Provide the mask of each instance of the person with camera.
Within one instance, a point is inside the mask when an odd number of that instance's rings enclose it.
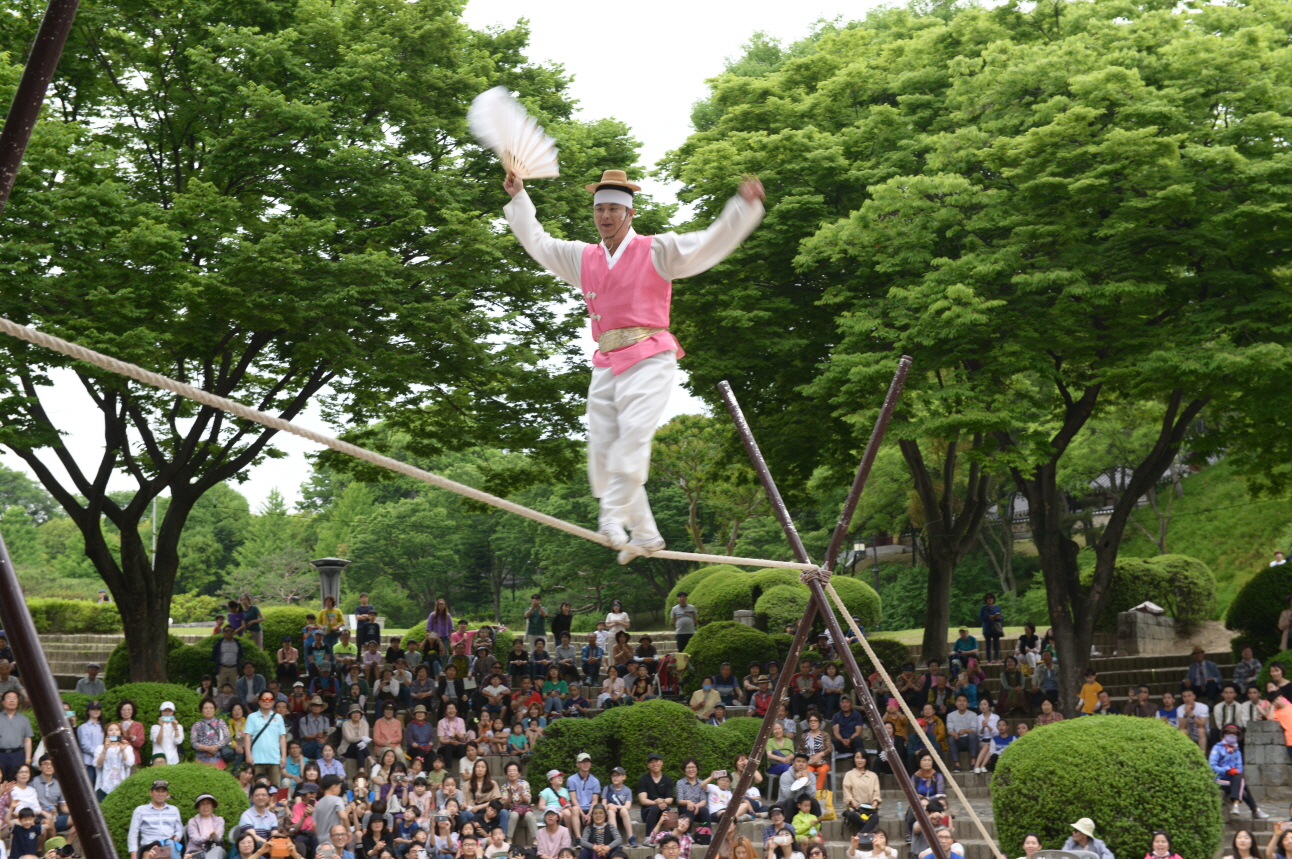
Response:
[[[217,799],[208,792],[198,796],[194,801],[194,808],[198,811],[186,824],[187,848],[184,859],[225,859],[226,853],[223,843],[225,835],[225,820],[214,813],[219,804]]]
[[[68,859],[75,855],[74,847],[68,843],[68,839],[61,836],[56,836],[47,839],[44,846],[44,859]]]
[[[106,728],[104,742],[95,750],[96,794],[101,801],[133,772],[133,768],[138,762],[134,749],[124,738],[121,725],[113,722]]]
[[[179,747],[182,743],[184,738],[184,730],[175,717],[175,705],[169,701],[164,701],[159,708],[159,715],[157,721],[150,729],[150,737],[153,755],[161,754],[165,756],[167,764],[172,765],[179,763]]]

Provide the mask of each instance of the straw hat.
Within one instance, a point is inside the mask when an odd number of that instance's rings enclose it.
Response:
[[[1080,832],[1091,838],[1095,838],[1095,826],[1091,818],[1084,817],[1071,824],[1072,829]]]
[[[585,185],[585,189],[590,193],[595,193],[601,186],[609,186],[626,189],[634,193],[641,190],[641,186],[628,181],[625,171],[619,170],[605,170],[599,182]]]

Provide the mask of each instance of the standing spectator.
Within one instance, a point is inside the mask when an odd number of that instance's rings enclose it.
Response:
[[[223,755],[223,749],[230,745],[231,733],[226,723],[218,717],[215,702],[210,699],[204,699],[200,706],[201,719],[194,723],[190,730],[190,741],[195,753],[196,762],[222,770],[228,767]]]
[[[670,610],[670,616],[675,632],[677,651],[684,652],[688,643],[695,633],[698,616],[696,607],[688,604],[689,592],[683,591],[677,594],[677,604]]]
[[[605,620],[606,629],[611,639],[615,638],[620,631],[626,631],[631,627],[630,615],[624,611],[620,599],[614,599],[610,610],[607,614]]]
[[[979,619],[985,641],[985,647],[983,655],[984,662],[988,664],[1001,661],[1000,641],[1004,634],[1003,625],[1003,614],[1000,606],[996,604],[996,599],[994,593],[987,593],[984,597],[984,603],[979,610]]]
[[[179,763],[179,747],[183,742],[184,730],[175,717],[175,705],[169,701],[164,701],[159,708],[159,716],[156,723],[150,729],[150,737],[153,757],[160,755],[164,756],[166,763],[172,765]]]
[[[106,687],[104,681],[98,677],[101,667],[96,663],[88,663],[86,676],[78,679],[75,689],[76,693],[98,698],[106,693]]]
[[[560,642],[562,633],[570,633],[573,617],[571,604],[567,601],[561,603],[557,613],[551,620],[551,640],[554,642]]]
[[[272,694],[265,692],[258,698],[259,708],[247,720],[244,729],[245,744],[243,751],[247,765],[252,768],[254,777],[267,776],[273,786],[279,785],[283,779],[282,770],[286,765],[288,729],[286,720],[273,710],[275,702]]]
[[[1089,715],[1093,713],[1098,701],[1099,692],[1103,690],[1102,685],[1097,682],[1097,672],[1092,666],[1088,666],[1084,673],[1084,682],[1080,690],[1076,706],[1079,715]]]
[[[247,634],[259,649],[263,649],[263,614],[257,605],[255,605],[249,593],[242,593],[240,600],[240,604],[243,615],[246,636]]]
[[[246,631],[245,618],[245,612],[243,612],[240,602],[235,600],[231,600],[226,603],[227,618],[227,622],[233,629],[235,635],[240,637],[245,635]]]
[[[91,701],[87,707],[87,718],[85,722],[76,728],[76,737],[82,753],[82,757],[91,785],[95,782],[97,775],[94,761],[98,748],[103,744],[105,733],[103,724],[101,720],[102,712],[101,704],[97,701]]]
[[[6,782],[13,780],[15,772],[20,765],[31,762],[33,747],[33,731],[29,718],[25,715],[17,712],[19,701],[19,694],[11,690],[3,693],[0,702],[0,769]]]
[[[150,790],[151,803],[134,808],[128,830],[127,844],[131,859],[140,859],[140,845],[155,842],[170,847],[172,856],[176,859],[180,857],[179,845],[185,831],[178,808],[167,802],[169,795],[169,782],[163,779],[153,780]]]
[[[1115,859],[1114,855],[1103,842],[1094,836],[1095,828],[1093,821],[1089,818],[1083,817],[1071,825],[1072,833],[1063,846],[1063,851],[1085,851],[1095,854],[1098,859]]]
[[[364,610],[361,614],[357,609],[355,614],[356,624],[356,639],[359,649],[367,649],[370,643],[380,646],[381,628],[377,620],[377,613],[374,607],[365,605],[360,607]]]
[[[249,659],[243,661],[241,668],[242,673],[238,678],[235,688],[235,693],[239,701],[243,703],[248,709],[254,708],[261,693],[265,691],[267,684],[265,678],[257,672],[255,663]]]
[[[865,751],[858,749],[853,756],[854,768],[845,775],[843,782],[844,819],[857,829],[859,834],[871,833],[878,824],[882,799],[880,792],[880,780],[877,774],[868,770]]]
[[[1246,784],[1243,772],[1243,761],[1239,743],[1240,727],[1234,724],[1224,725],[1222,741],[1215,744],[1209,756],[1208,761],[1224,796],[1229,800],[1231,819],[1236,817],[1239,811],[1240,802],[1245,802],[1250,809],[1254,819],[1268,818],[1269,814],[1260,809]]]
[[[1047,650],[1042,653],[1041,661],[1036,667],[1032,676],[1033,693],[1032,693],[1034,708],[1039,709],[1042,700],[1048,700],[1053,704],[1058,704],[1059,687],[1058,668],[1053,659],[1053,653]]]
[[[531,603],[524,613],[524,617],[526,621],[525,646],[532,651],[535,647],[536,641],[546,637],[546,619],[548,615],[546,608],[542,606],[541,595],[536,593],[531,596]]]
[[[1254,683],[1262,668],[1262,662],[1255,658],[1251,645],[1245,645],[1241,651],[1241,660],[1235,664],[1233,677],[1233,681],[1237,687],[1240,694],[1244,694],[1247,687]]]
[[[647,772],[640,777],[636,786],[638,803],[641,807],[641,816],[644,826],[644,830],[647,835],[654,833],[661,818],[667,810],[675,804],[674,796],[675,788],[673,780],[662,772],[663,760],[659,754],[652,752],[647,759]]]
[[[1197,700],[1196,694],[1192,688],[1186,688],[1182,693],[1183,704],[1177,709],[1180,730],[1184,732],[1199,746],[1200,750],[1206,753],[1206,728],[1209,711],[1208,705]]]
[[[120,724],[114,723],[106,727],[104,743],[95,750],[96,787],[97,795],[101,800],[131,774],[135,765],[139,760],[134,749],[126,740]]]
[[[1206,698],[1214,702],[1220,695],[1220,687],[1223,680],[1219,669],[1215,662],[1207,659],[1205,649],[1200,645],[1196,645],[1192,651],[1192,661],[1187,669],[1186,676],[1181,683],[1181,690],[1192,689],[1198,698]]]
[[[243,662],[243,650],[242,643],[235,638],[233,627],[227,624],[222,628],[222,638],[213,645],[212,660],[215,670],[215,682],[217,687],[227,683],[231,685],[237,683],[239,670]]]
[[[344,622],[344,617],[337,607],[335,596],[326,596],[323,600],[323,607],[319,613],[318,620],[319,626],[324,633],[324,645],[330,657],[333,647],[339,639]]]
[[[455,630],[454,622],[445,599],[441,598],[436,600],[435,607],[428,616],[425,627],[428,633],[435,633],[439,638],[447,640]]]

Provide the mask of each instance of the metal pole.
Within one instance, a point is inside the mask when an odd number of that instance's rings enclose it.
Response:
[[[930,844],[935,859],[947,859],[940,842],[934,837],[932,824],[884,726],[882,718],[828,600],[819,579],[810,574],[804,574],[813,595],[798,629],[779,683],[775,704],[780,702],[779,690],[787,681],[790,660],[798,658],[796,647],[813,621],[816,611],[820,610],[843,657],[858,698],[887,761],[895,762],[894,775]],[[720,392],[773,509],[798,560],[803,563],[812,563],[729,384],[724,381],[719,384]],[[891,416],[911,362],[905,355],[900,363],[878,421],[869,441],[850,493],[847,518],[841,517],[835,536],[846,529]],[[752,779],[752,768],[761,757],[773,716],[769,713],[760,729],[750,762],[733,791],[733,797],[743,797]],[[725,813],[718,824],[704,859],[716,859],[730,822]]]
[[[6,546],[0,536],[0,616],[17,660],[22,667],[22,678],[61,786],[82,845],[82,854],[88,859],[116,859],[116,854],[100,804],[88,777],[77,740],[65,717],[57,687],[23,596]]]
[[[79,0],[49,0],[47,8],[0,135],[0,213],[7,203],[20,165],[35,125],[39,118],[46,91],[52,80],[77,11]]]
[[[822,565],[823,569],[832,570],[841,549],[861,494],[878,451],[879,446],[900,397],[913,359],[905,355],[900,359],[878,419],[873,429],[855,478],[837,524]]]

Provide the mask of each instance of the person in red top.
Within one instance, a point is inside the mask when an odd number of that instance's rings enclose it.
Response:
[[[797,718],[804,718],[810,707],[821,709],[820,685],[817,673],[813,669],[811,661],[803,658],[800,663],[799,671],[791,677],[790,713]]]
[[[750,704],[750,716],[764,717],[773,701],[773,693],[770,687],[770,678],[765,675],[760,675],[757,680],[757,687],[758,691],[753,694]]]
[[[544,703],[541,694],[534,690],[532,680],[528,677],[522,677],[519,688],[511,697],[512,704],[511,712],[523,714],[531,704],[537,704],[541,707]]]
[[[513,200],[503,209],[512,231],[534,259],[582,293],[590,316],[592,336],[597,342],[587,406],[589,477],[593,496],[600,499],[599,530],[613,548],[620,549],[619,562],[626,565],[636,554],[624,548],[630,543],[648,552],[664,549],[643,488],[649,472],[652,437],[666,407],[682,349],[668,327],[673,280],[703,273],[729,255],[757,226],[763,215],[764,190],[756,178],[747,178],[716,221],[706,231],[640,236],[631,228],[635,193],[641,190],[622,170],[605,170],[600,181],[584,186],[593,196],[593,217],[601,243],[557,240],[544,231],[520,179],[510,174],[503,186]]]

